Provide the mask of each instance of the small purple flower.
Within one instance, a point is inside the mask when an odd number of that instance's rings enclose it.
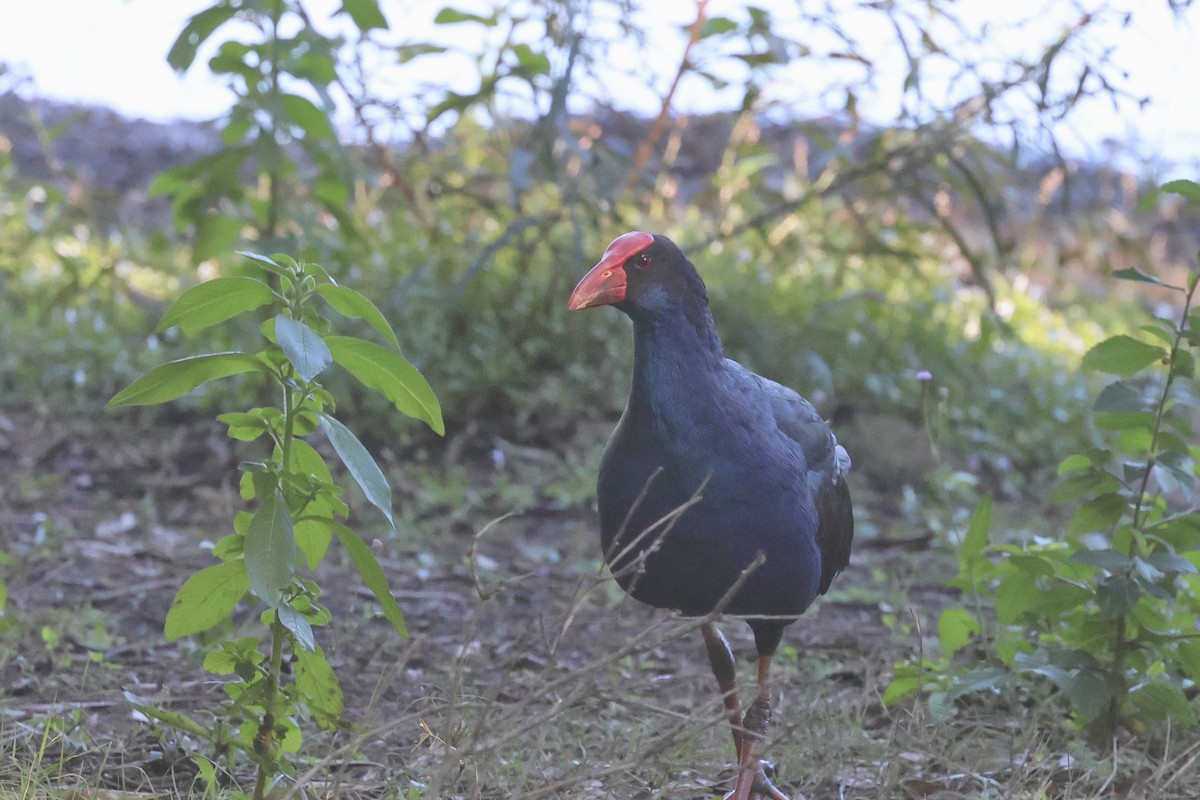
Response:
[[[933,376],[931,372],[927,370],[921,370],[916,373],[916,380],[923,382],[928,382],[933,380]]]

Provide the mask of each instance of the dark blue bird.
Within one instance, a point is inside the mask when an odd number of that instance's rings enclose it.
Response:
[[[736,787],[728,796],[740,800],[760,796],[787,800],[768,780],[760,760],[763,740],[770,721],[770,663],[786,626],[797,619],[848,563],[853,532],[852,506],[846,479],[850,459],[812,405],[792,390],[760,376],[726,358],[710,312],[704,283],[686,256],[665,236],[633,231],[613,240],[598,264],[579,282],[568,302],[571,310],[611,304],[633,320],[635,348],[633,375],[628,404],[605,450],[597,484],[603,554],[618,583],[637,600],[689,616],[710,617],[700,626],[733,730],[739,765]],[[757,695],[743,717],[736,694],[734,660],[727,641],[710,620],[718,613],[745,618],[753,632],[759,658]]]

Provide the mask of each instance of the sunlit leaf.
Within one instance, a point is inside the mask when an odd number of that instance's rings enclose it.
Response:
[[[148,405],[161,403],[176,399],[209,381],[237,374],[266,369],[265,365],[254,355],[236,352],[229,352],[190,357],[167,363],[151,370],[112,398],[106,408],[135,405]]]

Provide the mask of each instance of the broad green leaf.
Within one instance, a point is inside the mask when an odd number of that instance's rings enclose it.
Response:
[[[169,641],[210,629],[228,617],[250,587],[246,566],[242,561],[232,561],[202,569],[187,579],[178,591],[167,613],[164,629],[165,638]]]
[[[302,517],[295,522],[294,533],[297,547],[304,556],[306,564],[310,570],[315,570],[323,559],[332,537],[332,533],[328,524],[329,517]]]
[[[203,329],[272,302],[276,296],[264,282],[248,277],[225,277],[204,282],[183,293],[172,305],[156,328],[156,332],[161,332],[177,325],[188,337]]]
[[[356,377],[363,385],[381,392],[401,413],[426,422],[438,435],[444,435],[444,424],[438,400],[421,373],[400,355],[373,343],[352,337],[331,336],[326,340],[335,361]]]
[[[1163,191],[1179,195],[1193,203],[1200,203],[1200,184],[1190,180],[1180,179],[1163,184],[1160,188]]]
[[[254,355],[237,352],[228,352],[190,357],[167,363],[151,370],[112,398],[106,408],[134,405],[149,405],[167,402],[182,396],[209,381],[237,374],[266,369],[265,365]]]
[[[305,617],[296,610],[285,604],[277,609],[278,619],[288,631],[292,633],[294,639],[299,648],[296,652],[312,652],[316,646],[312,625]]]
[[[316,290],[334,309],[346,317],[363,319],[390,342],[399,351],[398,340],[392,328],[385,317],[372,302],[355,290],[335,284],[323,283],[318,286]]]
[[[312,381],[328,367],[332,360],[330,349],[322,337],[302,322],[294,320],[281,313],[275,319],[275,331],[278,342],[299,376],[306,382]]]
[[[1039,608],[1045,615],[1055,615],[1080,606],[1092,596],[1092,591],[1069,582],[1061,582],[1040,594]]]
[[[342,8],[351,18],[360,31],[366,32],[372,29],[387,29],[388,25],[386,19],[380,9],[376,0],[343,0]]]
[[[921,666],[908,663],[897,663],[893,669],[893,676],[884,693],[882,699],[883,704],[889,707],[921,690],[925,682]]]
[[[1178,643],[1176,651],[1177,660],[1184,673],[1194,682],[1200,685],[1200,642],[1193,640],[1185,640]]]
[[[216,214],[207,214],[192,220],[195,227],[195,237],[193,257],[196,261],[202,261],[219,256],[229,251],[241,235],[244,222],[238,218]]]
[[[1087,721],[1098,718],[1107,708],[1112,695],[1112,688],[1101,673],[1091,670],[1079,670],[1069,674],[1062,686],[1074,710]]]
[[[297,95],[284,93],[280,99],[282,110],[286,116],[303,129],[308,139],[318,141],[327,141],[335,138],[334,130],[326,113],[316,106],[310,99]]]
[[[1114,493],[1101,495],[1086,502],[1077,509],[1068,526],[1068,535],[1073,537],[1083,533],[1108,530],[1118,521],[1128,508],[1128,503],[1124,497]]]
[[[1039,608],[1039,594],[1037,590],[1036,576],[1031,573],[1018,571],[1004,578],[996,588],[995,597],[995,606],[998,620],[1006,625],[1018,622],[1025,613]]]
[[[178,72],[186,71],[194,61],[198,48],[210,37],[213,32],[237,13],[239,6],[226,2],[219,2],[214,5],[197,13],[191,17],[168,52],[167,63]]]
[[[1127,556],[1110,548],[1108,549],[1087,549],[1079,550],[1072,554],[1070,561],[1073,563],[1093,565],[1104,569],[1113,571],[1127,569],[1132,566],[1132,560]]]
[[[390,524],[395,525],[391,503],[391,488],[385,476],[374,459],[353,433],[333,417],[322,413],[321,418],[321,428],[352,476],[362,489],[368,500],[383,512]]]
[[[1092,459],[1086,455],[1078,454],[1073,454],[1068,456],[1060,463],[1057,471],[1059,476],[1083,471],[1091,467],[1093,463]]]
[[[408,637],[403,615],[388,586],[385,574],[371,550],[354,531],[343,524],[330,520],[328,524],[355,565],[368,588],[372,591],[379,603],[384,616],[392,623],[394,628],[401,637]]]
[[[1151,564],[1164,573],[1169,573],[1192,575],[1200,574],[1200,570],[1189,560],[1171,552],[1162,551],[1150,554],[1146,560]]]
[[[1171,717],[1176,719],[1190,721],[1196,716],[1186,696],[1176,687],[1159,678],[1135,687],[1130,692],[1130,700],[1142,715],[1154,720],[1161,720]]]
[[[949,657],[970,643],[972,637],[978,635],[981,629],[980,624],[969,611],[963,608],[950,608],[945,610],[940,614],[937,624],[939,642],[941,646],[943,656]]]
[[[1147,407],[1147,403],[1142,393],[1122,381],[1116,381],[1105,387],[1097,398],[1093,406],[1095,411],[1108,413],[1110,412],[1123,413],[1144,411]]]
[[[245,567],[249,577],[249,588],[258,597],[273,608],[280,608],[283,590],[290,582],[295,570],[295,545],[293,527],[286,503],[278,491],[265,496],[251,519],[244,546]]]
[[[523,43],[517,43],[512,46],[512,52],[517,57],[520,72],[527,77],[538,75],[544,75],[549,73],[551,64],[549,59],[545,54],[534,51],[530,45]]]
[[[978,504],[971,515],[966,532],[959,549],[960,571],[966,571],[966,567],[979,559],[988,542],[988,533],[991,525],[992,513],[992,499],[990,495],[986,495]]]
[[[1138,340],[1126,335],[1118,335],[1098,343],[1085,354],[1082,363],[1083,368],[1096,371],[1125,376],[1132,375],[1166,356],[1166,352],[1161,347]]]
[[[1105,619],[1116,620],[1128,613],[1134,606],[1141,595],[1141,591],[1133,580],[1121,574],[1110,574],[1103,579],[1097,587],[1096,598],[1100,613]]]
[[[334,671],[320,647],[316,647],[313,651],[304,651],[296,653],[295,670],[295,686],[318,724],[324,729],[333,731],[340,727],[344,708],[342,691]]]

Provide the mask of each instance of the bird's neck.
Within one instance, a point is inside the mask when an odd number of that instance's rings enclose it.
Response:
[[[691,309],[676,309],[674,314],[634,317],[635,351],[633,388],[630,404],[647,403],[655,407],[683,401],[703,388],[705,381],[714,375],[724,361],[723,348],[707,306]]]

